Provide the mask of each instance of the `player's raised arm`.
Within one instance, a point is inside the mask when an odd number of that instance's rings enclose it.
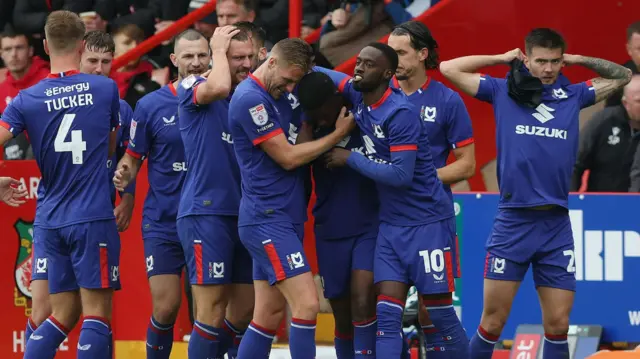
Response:
[[[217,100],[223,99],[227,97],[231,91],[232,85],[227,54],[232,37],[240,31],[232,26],[217,27],[210,41],[210,45],[212,57],[213,67],[209,73],[205,82],[198,86],[195,92],[194,99],[197,104],[208,104]]]
[[[316,72],[321,72],[329,76],[342,95],[351,103],[356,103],[360,101],[362,97],[362,94],[354,89],[352,85],[352,78],[345,74],[337,71],[315,66],[312,70]]]
[[[601,76],[590,80],[595,92],[595,103],[604,100],[623,87],[631,81],[632,73],[630,69],[607,60],[579,55],[564,54],[564,63],[568,65],[580,65],[592,70]]]
[[[443,75],[462,91],[471,96],[476,96],[480,87],[481,75],[477,72],[480,68],[502,64],[507,64],[516,59],[523,59],[524,56],[520,49],[515,49],[506,53],[498,55],[479,55],[467,56],[444,61],[440,65],[440,70]]]

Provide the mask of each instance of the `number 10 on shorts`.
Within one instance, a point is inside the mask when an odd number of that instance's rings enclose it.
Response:
[[[431,251],[427,250],[423,250],[418,253],[423,259],[425,269],[425,273],[431,273],[432,271],[437,272],[442,272],[445,267],[445,262],[444,255],[443,251],[439,249],[436,249]]]

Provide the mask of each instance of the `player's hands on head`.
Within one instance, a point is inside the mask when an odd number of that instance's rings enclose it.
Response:
[[[563,61],[565,65],[572,65],[579,64],[580,60],[583,57],[579,55],[565,54],[567,53],[563,54]]]
[[[351,155],[351,151],[341,148],[336,147],[322,156],[322,159],[325,165],[325,167],[329,169],[334,168],[342,167],[346,166],[348,157]]]
[[[348,111],[346,107],[342,107],[335,124],[335,131],[337,131],[344,136],[348,135],[355,127],[355,121],[353,113],[350,111]]]
[[[26,197],[28,193],[26,187],[22,186],[21,182],[15,179],[8,177],[0,177],[0,200],[1,200],[8,205],[13,207],[17,207],[26,202]]]
[[[114,175],[113,180],[115,187],[118,191],[123,191],[127,187],[131,180],[131,171],[128,165],[123,163],[119,165]]]
[[[516,47],[516,49],[511,50],[501,55],[504,63],[509,63],[515,59],[524,60],[524,55],[520,49]]]
[[[227,52],[232,37],[241,31],[234,26],[228,25],[229,26],[218,27],[216,28],[212,37],[211,36],[210,45],[212,51],[222,51]]]

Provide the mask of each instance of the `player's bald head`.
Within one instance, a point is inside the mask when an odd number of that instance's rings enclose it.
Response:
[[[206,47],[208,45],[206,37],[198,31],[193,29],[187,29],[181,33],[175,38],[174,43],[174,54],[178,54],[180,50],[180,46],[182,43],[187,41],[194,42],[198,41],[203,43]]]
[[[624,87],[624,91],[623,96],[626,97],[635,97],[640,96],[640,75],[634,75],[629,83]]]

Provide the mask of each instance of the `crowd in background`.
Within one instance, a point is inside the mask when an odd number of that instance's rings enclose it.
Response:
[[[206,4],[209,0],[0,0],[0,55],[0,114],[19,91],[33,85],[49,74],[48,57],[43,49],[42,40],[46,17],[52,11],[64,9],[79,13],[85,22],[87,30],[102,30],[112,33],[116,45],[115,56],[120,56],[182,17]],[[640,81],[634,81],[625,91],[610,98],[603,109],[595,114],[581,130],[580,147],[571,190],[607,192],[640,192],[640,85]],[[388,33],[394,25],[407,21],[421,14],[440,0],[303,0],[302,38],[319,29],[321,36],[315,44],[317,64],[332,68],[356,54],[357,50]],[[278,41],[289,36],[289,0],[218,0],[215,12],[195,23],[193,27],[209,37],[216,27],[243,21],[254,22],[265,30],[267,49]],[[148,54],[125,65],[110,75],[118,85],[121,97],[134,108],[140,98],[166,84],[177,74],[169,59],[173,44],[169,40]],[[640,74],[640,21],[629,26],[627,33],[627,49],[630,59],[624,65],[632,70],[634,74]],[[33,159],[33,154],[26,135],[20,135],[6,145],[2,154],[5,160]]]

